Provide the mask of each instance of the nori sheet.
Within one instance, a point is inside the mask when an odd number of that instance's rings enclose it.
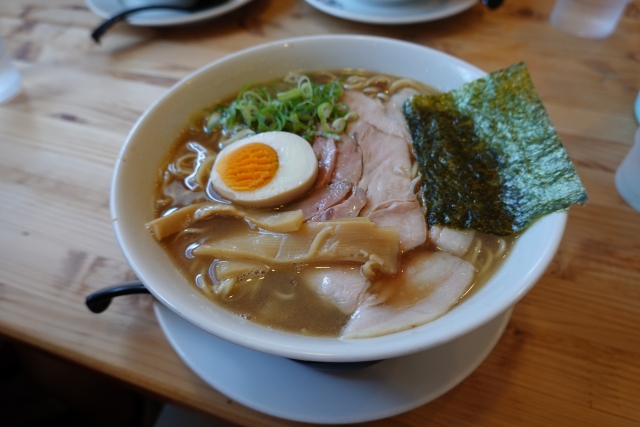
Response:
[[[589,198],[550,120],[534,87],[524,63],[519,63],[464,85],[448,93],[430,96],[416,95],[405,102],[404,111],[411,133],[420,171],[423,177],[421,196],[429,226],[438,224],[460,229],[474,229],[488,234],[507,235],[523,230],[533,221],[548,213],[568,209],[572,204],[585,202]]]

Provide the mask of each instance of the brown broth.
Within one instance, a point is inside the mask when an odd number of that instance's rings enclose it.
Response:
[[[195,277],[199,274],[205,287],[200,289],[210,298],[223,307],[248,320],[277,329],[315,336],[336,336],[348,318],[337,309],[326,302],[299,281],[300,265],[293,265],[272,270],[264,276],[250,277],[237,283],[227,295],[221,297],[210,290],[214,283],[208,273],[210,266],[214,259],[206,257],[187,258],[185,254],[190,245],[248,230],[249,226],[245,221],[235,218],[222,217],[197,223],[197,228],[203,231],[199,233],[183,233],[175,238],[168,238],[162,243],[180,270],[194,286],[198,287]]]
[[[249,230],[249,225],[244,220],[230,217],[218,217],[213,219],[196,222],[191,228],[163,240],[162,244],[181,272],[191,284],[199,289],[217,304],[246,319],[271,328],[301,334],[317,336],[337,336],[350,317],[325,301],[300,280],[300,265],[281,266],[270,270],[268,274],[245,278],[234,285],[228,294],[219,295],[212,291],[213,280],[208,270],[215,260],[209,257],[189,257],[189,246]],[[189,189],[194,185],[188,176],[197,161],[194,154],[203,148],[217,154],[220,136],[204,132],[205,114],[199,111],[179,136],[160,168],[155,196],[156,218],[180,207],[209,200],[204,188]],[[478,274],[474,283],[464,296],[467,296],[486,283],[500,265],[513,243],[513,237],[503,238],[476,233],[470,249],[463,258],[473,264]],[[377,277],[373,282],[372,290],[385,290],[385,284],[393,283],[393,277]],[[324,82],[341,73],[334,72],[309,76],[318,81]],[[428,242],[411,252],[440,250]],[[424,87],[421,91],[425,93],[434,93],[431,89]]]

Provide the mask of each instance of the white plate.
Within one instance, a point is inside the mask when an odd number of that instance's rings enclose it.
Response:
[[[457,14],[473,6],[478,0],[417,0],[393,6],[366,4],[359,0],[304,0],[310,5],[328,14],[345,19],[360,22],[376,24],[409,24],[437,20]]]
[[[214,18],[229,12],[242,6],[253,0],[230,0],[225,3],[193,13],[184,11],[163,9],[144,11],[132,15],[126,20],[129,24],[137,26],[173,26],[190,24]],[[132,7],[126,3],[126,0],[85,0],[88,7],[92,12],[106,19],[110,18],[116,14]]]
[[[337,424],[363,422],[390,417],[416,408],[442,395],[466,378],[486,357],[502,335],[511,315],[510,310],[472,332],[446,344],[415,354],[387,360],[366,368],[343,372],[325,372],[301,364],[288,359],[259,352],[235,345],[207,333],[188,322],[160,303],[155,302],[155,312],[161,327],[174,349],[186,364],[207,383],[228,397],[246,406],[270,415],[296,421],[327,424]]]

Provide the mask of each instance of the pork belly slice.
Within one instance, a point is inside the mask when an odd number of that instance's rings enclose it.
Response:
[[[345,200],[323,211],[311,218],[311,221],[325,221],[344,218],[357,217],[360,211],[365,205],[367,200],[364,191],[358,187],[354,187],[350,196]]]
[[[474,230],[458,230],[446,227],[436,226],[432,226],[429,231],[429,239],[440,249],[456,256],[461,257],[465,255],[469,248],[473,240],[475,232]]]
[[[318,173],[315,184],[315,188],[319,188],[327,186],[332,180],[335,170],[338,151],[335,143],[333,139],[320,136],[314,140],[313,149],[314,153],[319,162]]]
[[[316,184],[317,191],[311,193],[291,208],[302,206],[305,213],[305,221],[327,221],[333,219],[356,217],[367,201],[365,192],[356,186],[362,174],[362,154],[356,141],[347,135],[343,134],[337,143],[324,137],[318,137],[314,143],[314,150],[320,162],[320,170]],[[346,189],[347,184],[352,185],[350,195],[344,194],[343,200],[336,200]],[[332,176],[324,175],[324,168],[328,174],[331,170]],[[320,190],[329,183],[330,189]],[[313,215],[307,219],[307,214]],[[321,199],[317,204],[319,196]]]
[[[322,136],[318,136],[315,140],[313,146],[313,150],[319,162],[319,167],[318,176],[315,186],[317,188],[324,187],[330,183],[343,181],[352,183],[353,185],[357,184],[361,177],[362,173],[362,154],[356,141],[348,135],[343,134],[338,141]]]
[[[408,251],[425,242],[427,237],[427,228],[424,215],[414,192],[414,182],[411,175],[412,167],[412,145],[409,138],[408,129],[401,110],[401,101],[416,91],[404,90],[385,104],[377,99],[370,98],[359,92],[345,91],[344,101],[352,111],[359,113],[360,119],[350,124],[346,132],[356,140],[362,153],[363,163],[363,171],[358,187],[365,191],[367,202],[360,213],[361,217],[375,213],[373,221],[396,227],[400,230],[400,247],[402,251]],[[408,223],[404,216],[411,219],[412,228],[407,227]]]
[[[431,253],[421,253],[415,256],[405,264],[402,272],[388,283],[379,294],[370,294],[354,313],[342,332],[342,338],[364,338],[384,335],[420,326],[445,314],[464,294],[472,284],[475,270],[471,264],[445,252],[433,252]],[[385,298],[384,293],[394,291],[391,297]]]
[[[332,183],[325,187],[315,189],[299,201],[287,207],[286,212],[291,211],[302,210],[304,221],[307,221],[329,208],[341,202],[347,198],[351,192],[352,188],[352,184],[345,181]]]
[[[343,181],[351,182],[352,184],[356,185],[361,178],[363,169],[363,162],[362,153],[357,143],[353,138],[346,134],[342,134],[340,140],[336,142],[336,147],[337,153],[336,160],[336,164],[332,181],[334,182]]]
[[[418,94],[417,91],[411,88],[404,88],[393,95],[389,101],[383,102],[378,99],[371,98],[359,91],[346,91],[343,100],[349,107],[351,111],[355,111],[359,116],[359,121],[365,121],[376,127],[382,132],[388,135],[399,137],[411,145],[410,133],[402,109],[404,102],[413,95]]]
[[[386,203],[368,215],[368,218],[378,226],[382,227],[387,226],[392,226],[398,228],[400,250],[404,252],[416,247],[425,242],[426,238],[426,222],[424,214],[421,209],[416,209],[417,202],[404,200],[394,200]]]
[[[365,296],[365,292],[371,283],[361,274],[359,265],[345,265],[343,266],[333,266],[329,268],[321,266],[311,267],[304,269],[301,273],[301,280],[315,291],[322,299],[335,306],[344,313],[349,315],[353,313],[362,302]]]
[[[404,140],[383,133],[373,126],[365,122],[357,122],[349,128],[362,150],[363,158],[363,174],[357,185],[365,191],[368,201],[362,212],[366,216],[380,205],[391,200],[401,199],[415,201],[418,208],[418,203],[411,186],[411,173],[412,163],[410,151]]]

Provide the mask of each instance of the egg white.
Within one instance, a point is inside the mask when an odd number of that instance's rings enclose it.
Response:
[[[212,168],[210,176],[210,181],[216,191],[225,198],[239,205],[256,208],[273,207],[283,205],[305,194],[313,185],[316,179],[318,170],[318,162],[311,146],[306,140],[297,135],[288,132],[275,131],[257,134],[240,140],[231,144],[220,151]],[[216,170],[219,161],[232,152],[250,143],[263,143],[274,149],[277,153],[279,166],[274,176],[269,183],[254,190],[240,191],[234,190],[227,186],[220,175]]]

